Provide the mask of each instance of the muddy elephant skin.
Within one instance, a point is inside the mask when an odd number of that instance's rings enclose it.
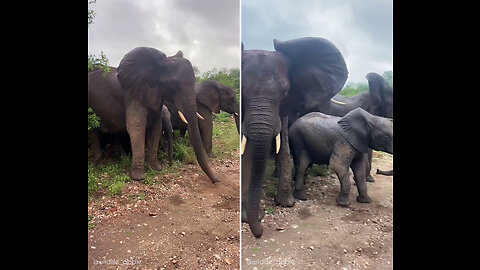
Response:
[[[290,145],[295,167],[295,185],[294,196],[302,200],[306,200],[304,177],[306,170],[313,164],[327,164],[337,174],[341,185],[340,193],[335,201],[341,206],[348,206],[350,187],[349,168],[352,169],[359,194],[356,201],[368,204],[371,200],[367,193],[366,178],[366,168],[368,161],[367,150],[372,149],[393,154],[393,127],[389,120],[370,114],[361,108],[357,108],[347,114],[342,118],[328,115],[318,112],[309,113],[295,121],[289,129]]]

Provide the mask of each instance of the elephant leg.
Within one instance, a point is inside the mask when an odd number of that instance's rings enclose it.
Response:
[[[367,193],[366,176],[366,168],[368,165],[368,155],[363,153],[360,157],[353,159],[351,166],[354,175],[354,179],[357,185],[357,189],[359,194],[357,197],[357,201],[363,203],[369,203],[373,200],[369,197]]]
[[[88,133],[91,146],[91,150],[93,155],[94,161],[96,163],[101,160],[102,156],[102,154],[100,146],[100,141],[98,131],[94,130],[90,130]]]
[[[276,157],[276,164],[278,172],[279,180],[278,178],[277,194],[275,198],[276,204],[286,207],[290,207],[294,205],[295,201],[292,191],[291,180],[291,167],[292,169],[290,154],[288,136],[288,116],[286,116],[281,119],[282,130],[281,128],[281,146],[279,152]]]
[[[146,161],[149,166],[153,169],[158,171],[162,169],[161,163],[158,159],[158,151],[160,140],[162,136],[162,120],[161,116],[162,112],[161,110],[159,111],[150,111],[150,114],[153,120],[152,126],[147,130],[146,145]]]
[[[180,137],[183,138],[184,138],[186,133],[186,129],[180,129]]]
[[[208,156],[214,158],[215,156],[212,151],[212,147],[213,125],[213,115],[211,111],[204,106],[202,105],[198,105],[197,108],[198,112],[204,117],[204,120],[200,119],[199,120],[199,127],[202,140],[206,153]]]
[[[130,137],[131,146],[132,150],[132,163],[129,175],[131,179],[139,181],[144,179],[145,177],[144,160],[145,162],[145,137],[148,109],[141,104],[140,102],[130,98],[126,107],[126,121],[127,131]]]
[[[375,178],[371,175],[372,162],[373,150],[371,149],[369,149],[368,154],[368,161],[366,167],[366,181],[369,182],[375,182]]]
[[[343,154],[339,153],[334,150],[332,153],[329,163],[330,167],[336,173],[341,185],[339,194],[336,200],[338,205],[347,207],[350,204],[349,199],[349,195],[351,184],[349,176],[349,165],[351,162],[352,158],[348,155]]]
[[[297,158],[297,155],[296,158],[297,160],[294,159],[295,173],[295,189],[293,193],[294,197],[301,200],[307,200],[306,195],[304,181],[305,173],[309,166],[310,162],[310,160],[307,152],[306,151],[302,151]]]

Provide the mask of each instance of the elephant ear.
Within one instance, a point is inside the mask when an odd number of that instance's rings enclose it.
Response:
[[[389,97],[391,98],[393,95],[393,89],[392,87],[388,85],[388,83],[385,78],[378,74],[373,72],[371,72],[366,75],[366,79],[368,80],[370,97],[371,97],[373,103],[380,106],[383,105],[388,105],[384,103],[386,103]]]
[[[220,99],[218,86],[216,81],[211,80],[201,81],[203,82],[196,83],[195,88],[195,93],[197,102],[201,103],[215,113],[220,113],[219,104]]]
[[[368,135],[371,129],[371,121],[372,115],[360,108],[356,108],[348,113],[342,118],[338,122],[340,128],[340,132],[343,137],[357,150],[364,153],[367,153],[369,148],[369,139]]]
[[[274,39],[274,49],[287,57],[289,61],[289,70],[290,90],[288,96],[291,105],[297,111],[309,111],[320,104],[325,103],[342,89],[348,77],[348,70],[344,59],[342,55],[335,45],[325,38],[315,37],[307,37],[284,41],[279,41]]]
[[[162,72],[161,68],[162,62],[166,59],[166,55],[162,52],[156,49],[147,47],[137,47],[126,54],[122,59],[117,69],[117,77],[124,91],[126,91],[134,98],[138,100],[148,107],[155,110],[160,110],[161,95],[158,86],[158,81]]]

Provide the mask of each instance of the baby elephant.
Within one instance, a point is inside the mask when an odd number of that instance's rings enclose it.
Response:
[[[289,141],[295,167],[295,185],[294,196],[299,199],[306,200],[304,181],[304,176],[307,168],[313,164],[327,164],[334,170],[340,180],[341,188],[339,195],[336,200],[340,206],[349,206],[349,194],[351,185],[349,177],[349,168],[352,169],[359,194],[357,198],[357,202],[366,203],[372,202],[367,193],[366,178],[366,166],[368,162],[368,148],[393,154],[393,126],[387,119],[373,115],[358,107],[342,117],[336,117],[317,112],[308,113],[293,123],[289,129]]]

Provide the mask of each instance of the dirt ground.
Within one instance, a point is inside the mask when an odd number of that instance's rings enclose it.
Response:
[[[88,269],[239,269],[240,252],[239,247],[239,160],[223,160],[211,160],[212,169],[221,182],[213,185],[210,180],[200,169],[199,165],[186,165],[181,167],[179,176],[164,176],[170,179],[164,184],[147,185],[133,181],[128,183],[121,196],[88,202],[88,215],[93,217],[94,228],[88,230]]]
[[[242,224],[242,269],[361,269],[393,269],[393,176],[375,175],[377,169],[388,170],[393,169],[393,156],[383,153],[374,152],[372,174],[377,181],[368,184],[368,193],[373,201],[367,204],[356,202],[358,192],[355,185],[351,185],[350,200],[350,206],[345,208],[337,206],[335,199],[339,192],[340,184],[335,174],[324,177],[308,177],[306,183],[308,200],[304,201],[297,200],[295,205],[291,208],[275,207],[272,197],[264,197],[264,205],[274,209],[271,214],[266,214],[263,220],[264,232],[262,238],[256,239],[251,233],[247,224]]]

